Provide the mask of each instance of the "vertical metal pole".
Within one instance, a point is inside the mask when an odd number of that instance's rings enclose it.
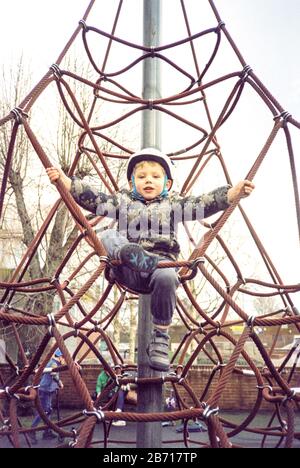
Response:
[[[138,349],[138,377],[154,377],[161,376],[160,372],[152,370],[149,366],[148,362],[147,349],[150,339],[152,330],[151,295],[141,295],[139,301]],[[161,0],[144,0],[144,45],[148,47],[157,47],[160,43],[161,9]],[[151,101],[161,97],[160,63],[158,59],[152,58],[144,60],[143,77],[143,98]],[[143,112],[142,123],[142,148],[149,147],[154,147],[161,150],[161,131],[160,112],[150,109]],[[162,399],[163,391],[162,384],[138,385],[138,413],[162,412]],[[160,422],[148,423],[143,422],[137,424],[137,448],[160,448],[162,445],[162,426]]]
[[[161,0],[144,0],[144,11],[143,15],[144,29],[143,37],[145,47],[156,47],[160,45],[161,27]],[[159,59],[154,58],[144,59],[143,68],[143,98],[150,101],[152,100],[161,98],[161,63]],[[154,110],[144,110],[142,118],[142,148],[153,147],[161,150],[161,112]]]

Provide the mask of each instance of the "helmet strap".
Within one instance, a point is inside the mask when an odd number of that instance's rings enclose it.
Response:
[[[143,196],[139,194],[136,187],[134,175],[132,175],[131,178],[131,180],[133,188],[133,193],[135,197],[136,198],[142,201],[144,201],[145,200]]]
[[[168,179],[166,175],[165,174],[164,182],[164,186],[163,190],[160,195],[161,197],[165,198],[168,194],[167,183]]]

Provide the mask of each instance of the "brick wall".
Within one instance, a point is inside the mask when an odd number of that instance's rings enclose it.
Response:
[[[252,408],[257,397],[257,383],[255,377],[237,374],[233,374],[227,386],[223,392],[220,402],[220,408],[228,410],[248,410]],[[65,387],[60,393],[60,398],[61,406],[67,408],[82,408],[83,406],[81,399],[78,392],[75,388],[69,372],[67,371],[60,374]],[[201,396],[211,374],[211,369],[208,365],[207,367],[199,366],[194,366],[189,372],[188,379],[197,397]],[[99,366],[95,365],[84,365],[82,371],[82,376],[91,394],[95,391],[95,385],[99,371]],[[192,406],[192,401],[184,389],[180,389],[180,394],[189,406]],[[9,374],[8,366],[0,365],[0,375],[6,379]],[[261,409],[266,410],[275,409],[270,403],[263,402]],[[211,385],[211,390],[214,390],[217,384],[219,374],[217,374]],[[204,401],[206,401],[211,392],[205,396]],[[297,386],[292,381],[292,386]]]

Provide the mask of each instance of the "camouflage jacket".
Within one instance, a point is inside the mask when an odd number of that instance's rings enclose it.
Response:
[[[117,229],[131,242],[139,243],[148,251],[176,260],[180,252],[180,247],[177,238],[178,223],[189,221],[201,220],[229,207],[227,193],[230,187],[229,185],[218,188],[210,193],[199,196],[182,196],[176,192],[169,192],[168,197],[158,197],[150,201],[140,201],[130,190],[122,190],[112,195],[95,191],[90,185],[73,176],[71,193],[76,202],[83,208],[99,216],[105,216],[115,220],[118,224]]]

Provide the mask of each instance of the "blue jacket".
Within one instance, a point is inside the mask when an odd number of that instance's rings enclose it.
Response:
[[[44,372],[41,379],[40,384],[39,390],[45,392],[49,393],[54,392],[59,388],[59,373],[54,371],[52,372]],[[57,362],[53,357],[48,363],[46,367],[46,369],[53,368],[53,369],[57,368],[60,364],[58,360]]]

